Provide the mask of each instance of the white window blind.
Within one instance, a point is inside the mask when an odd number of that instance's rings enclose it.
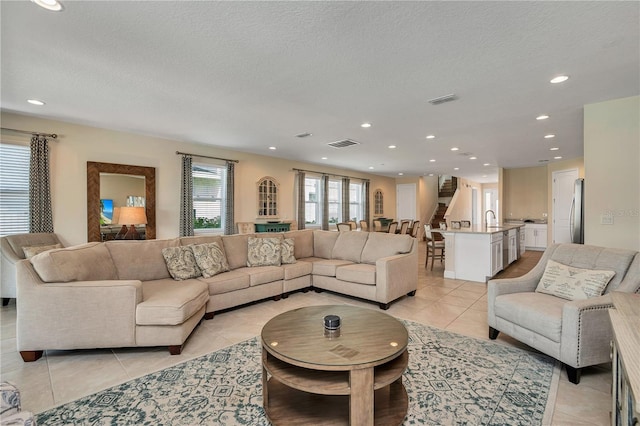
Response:
[[[218,166],[207,164],[194,164],[192,168],[193,180],[193,205],[195,212],[195,216],[194,230],[209,231],[224,229],[224,211],[226,188],[225,190],[226,174],[226,168],[222,166]]]
[[[29,176],[30,148],[27,146],[7,144],[0,143],[0,236],[29,232]]]

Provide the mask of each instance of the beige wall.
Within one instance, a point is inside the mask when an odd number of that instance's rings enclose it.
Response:
[[[421,229],[418,235],[421,236],[424,229],[424,224],[428,224],[438,205],[438,176],[424,176],[420,178],[420,196],[419,200],[420,210],[420,214],[419,218],[421,222]]]
[[[640,250],[640,133],[639,129],[640,113],[640,96],[631,97],[593,104],[584,105],[584,164],[585,186],[585,243],[602,246]],[[613,216],[613,225],[602,224],[602,217]]]
[[[472,221],[473,206],[472,199],[472,189],[475,188],[479,189],[483,186],[476,182],[462,178],[458,178],[458,189],[451,202],[445,216],[447,222],[450,226],[451,221],[458,221],[465,220]],[[480,190],[477,197],[482,197]]]
[[[228,150],[211,146],[139,135],[10,113],[2,111],[2,127],[34,131],[57,133],[60,138],[50,144],[54,228],[66,246],[87,242],[86,189],[86,162],[93,161],[156,167],[156,202],[157,238],[171,238],[178,235],[180,194],[180,157],[174,153],[179,151],[239,160],[235,175],[236,221],[256,222],[256,183],[262,176],[271,176],[278,180],[281,189],[280,220],[294,220],[294,173],[291,168],[300,168],[370,179],[371,196],[370,205],[373,209],[373,190],[380,187],[384,192],[384,209],[386,217],[395,217],[395,179],[374,175]],[[3,135],[3,140],[28,144],[28,136]],[[216,161],[197,158],[193,161],[214,162]]]
[[[548,188],[548,174],[546,165],[545,166],[532,167],[513,169],[504,169],[503,174],[503,219],[541,219],[548,211]]]

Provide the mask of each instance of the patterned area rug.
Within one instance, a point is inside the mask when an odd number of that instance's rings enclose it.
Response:
[[[547,356],[468,337],[403,320],[409,332],[409,366],[404,376],[404,382],[409,398],[409,409],[403,425],[535,425],[550,424],[555,399],[560,368],[555,361]],[[269,425],[262,408],[261,359],[260,341],[258,337],[142,377],[38,414],[37,423],[43,425]]]

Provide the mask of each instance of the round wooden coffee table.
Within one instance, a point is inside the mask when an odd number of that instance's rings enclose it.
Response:
[[[272,424],[329,425],[345,424],[358,425],[398,425],[402,423],[408,409],[408,397],[402,381],[402,375],[408,365],[408,332],[400,321],[380,311],[351,306],[339,305],[304,307],[280,314],[269,321],[262,329],[263,403],[267,415]],[[325,333],[323,317],[331,314],[341,316],[340,333]]]

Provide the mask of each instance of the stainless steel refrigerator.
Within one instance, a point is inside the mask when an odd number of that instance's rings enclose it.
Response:
[[[573,243],[584,244],[584,179],[580,178],[575,181],[571,214],[570,219],[571,241]]]

